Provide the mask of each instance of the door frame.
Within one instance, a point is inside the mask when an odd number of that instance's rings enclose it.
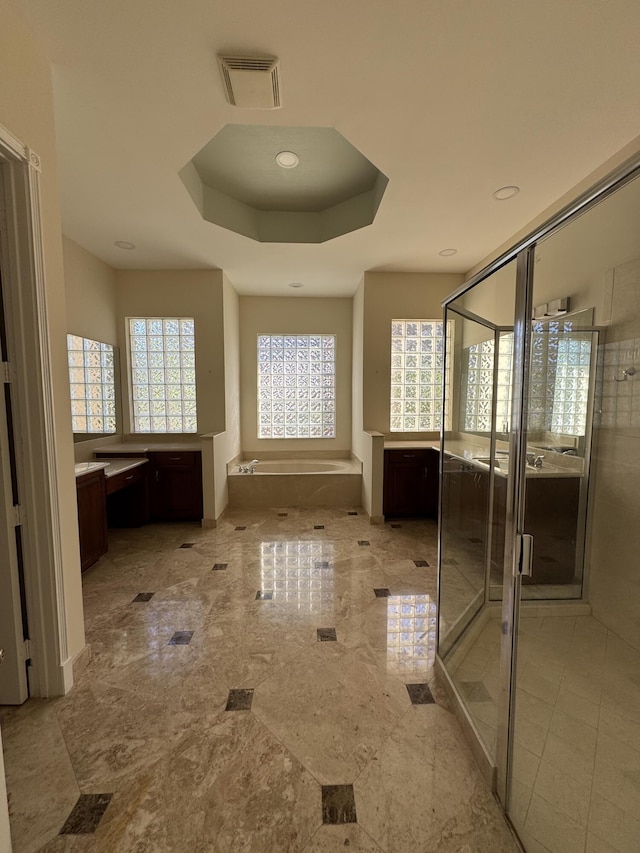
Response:
[[[21,514],[25,570],[25,596],[30,629],[30,654],[29,683],[32,696],[46,697],[66,694],[73,684],[72,662],[68,650],[57,468],[52,376],[45,278],[40,186],[41,163],[38,155],[0,125],[0,167],[3,179],[5,216],[0,219],[0,227],[5,252],[3,285],[7,328],[12,330],[12,386],[15,390],[15,409],[20,426],[22,451],[18,464],[21,483]]]

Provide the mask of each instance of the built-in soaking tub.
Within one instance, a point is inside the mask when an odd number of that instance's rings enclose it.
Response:
[[[242,473],[239,468],[250,465],[251,459],[228,464],[229,506],[235,508],[300,507],[323,506],[357,506],[361,505],[362,482],[361,465],[352,459],[298,459],[285,458],[264,460],[254,465],[254,473]]]

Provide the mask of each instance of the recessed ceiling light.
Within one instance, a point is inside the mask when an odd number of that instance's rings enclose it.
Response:
[[[126,250],[132,250],[136,248],[135,244],[131,243],[131,242],[119,240],[114,243],[114,245],[121,249]]]
[[[493,193],[493,198],[497,200],[506,200],[511,198],[518,194],[520,190],[520,188],[514,185],[509,185],[500,188]]]
[[[445,257],[453,256],[453,255],[457,254],[457,249],[453,248],[447,248],[449,249],[444,249],[439,252],[439,255]]]
[[[276,155],[275,160],[280,167],[287,169],[295,168],[299,163],[299,159],[298,155],[290,151],[281,151]]]
[[[303,283],[299,282],[293,282],[288,285],[291,288],[297,288],[295,289],[301,288],[304,286]]]

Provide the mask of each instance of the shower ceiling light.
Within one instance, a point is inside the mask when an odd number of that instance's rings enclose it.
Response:
[[[131,243],[132,242],[121,240],[117,240],[119,241],[115,241],[114,245],[119,248],[125,250],[132,250],[136,248],[135,244]]]
[[[457,254],[457,249],[453,248],[447,248],[449,249],[444,249],[439,252],[439,255],[445,257],[449,257],[454,255]]]

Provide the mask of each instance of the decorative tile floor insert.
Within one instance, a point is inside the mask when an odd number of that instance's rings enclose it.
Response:
[[[433,704],[435,701],[430,688],[428,684],[425,683],[421,684],[408,684],[406,685],[412,704],[416,705],[421,704]]]
[[[112,794],[83,794],[79,798],[60,831],[60,835],[67,835],[90,834],[96,831],[111,800]]]
[[[189,549],[193,548],[195,543],[182,543],[179,547],[182,549]]]
[[[387,588],[374,588],[373,592],[374,592],[376,598],[388,598],[390,595],[390,590]]]
[[[319,642],[329,642],[337,640],[336,629],[334,628],[317,628],[317,638]]]
[[[344,784],[342,785],[322,785],[322,819],[324,824],[338,824],[357,823],[355,796],[352,784]]]
[[[169,641],[169,645],[189,645],[193,636],[194,631],[176,631],[172,636]]]
[[[254,690],[252,689],[230,689],[225,711],[251,710],[253,700]]]
[[[226,570],[228,566],[228,563],[215,563],[213,566],[212,570],[215,571],[219,571]]]
[[[425,560],[421,559],[419,559],[413,561],[416,567],[420,568],[424,568],[429,567],[430,564]]]
[[[139,603],[146,602],[150,601],[154,594],[153,592],[148,592],[144,593],[138,593],[132,601],[132,603]]]

